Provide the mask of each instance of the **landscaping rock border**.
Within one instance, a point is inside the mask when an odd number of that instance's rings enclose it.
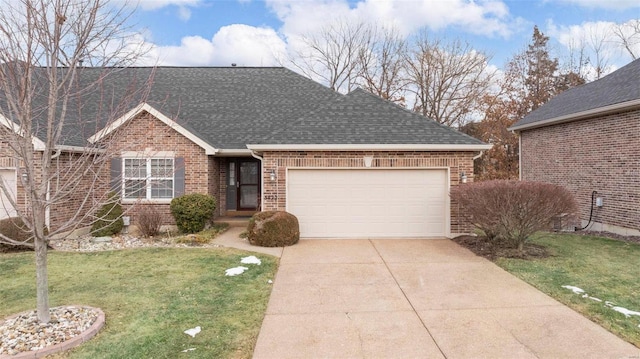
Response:
[[[41,358],[59,352],[68,350],[78,346],[92,338],[102,329],[105,324],[105,314],[101,309],[82,305],[69,305],[67,306],[56,307],[56,309],[75,308],[83,308],[97,313],[97,316],[89,328],[69,339],[59,343],[41,348],[37,350],[20,352],[12,355],[6,354],[0,354],[0,359],[14,359],[37,358]],[[12,319],[14,319],[20,316],[30,314],[34,312],[34,310],[30,310],[10,316],[2,320],[1,325]]]

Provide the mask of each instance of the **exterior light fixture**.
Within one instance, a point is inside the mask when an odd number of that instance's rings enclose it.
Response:
[[[23,183],[26,183],[28,180],[28,174],[25,172],[24,171],[21,175]]]
[[[466,172],[461,172],[460,177],[461,183],[467,183],[467,177],[465,173]]]
[[[270,172],[269,176],[270,180],[271,181],[275,181],[276,179],[276,173],[274,169],[273,168]]]

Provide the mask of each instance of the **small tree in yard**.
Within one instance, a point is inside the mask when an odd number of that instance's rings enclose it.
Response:
[[[556,185],[538,182],[498,180],[472,183],[458,186],[451,190],[451,198],[461,205],[461,210],[468,218],[474,226],[483,231],[489,240],[503,240],[515,248],[522,251],[526,240],[537,231],[549,229],[554,217],[561,215],[574,215],[577,211],[577,204],[572,194],[564,188]]]
[[[19,188],[23,189],[20,205],[13,196],[12,189],[0,180],[0,188],[22,221],[28,239],[24,241],[0,234],[0,241],[16,245],[30,243],[35,248],[37,315],[40,322],[50,322],[48,292],[47,245],[53,236],[61,236],[80,226],[89,225],[98,218],[93,215],[107,199],[103,178],[108,169],[109,159],[114,156],[114,146],[105,141],[98,144],[85,142],[87,138],[119,117],[143,100],[144,84],[137,91],[123,83],[118,89],[105,90],[105,81],[115,71],[130,64],[140,53],[123,26],[130,13],[122,2],[118,8],[100,0],[20,0],[16,1],[3,1],[0,7],[0,134],[3,156],[8,157],[19,167],[17,179]],[[68,219],[56,224],[54,228],[46,228],[47,213],[71,202],[79,206],[69,209]],[[83,65],[96,67],[91,77],[83,70]]]

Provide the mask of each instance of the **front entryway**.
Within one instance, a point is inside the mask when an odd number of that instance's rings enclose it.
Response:
[[[12,169],[0,169],[0,181],[3,181],[10,194],[13,199],[15,199],[16,189],[16,171]],[[8,199],[4,191],[0,188],[0,220],[3,219],[16,216],[16,211]]]
[[[252,158],[235,158],[229,160],[227,164],[227,177],[226,181],[227,185],[227,210],[236,211],[256,211],[260,209],[261,178],[260,173],[260,162]]]

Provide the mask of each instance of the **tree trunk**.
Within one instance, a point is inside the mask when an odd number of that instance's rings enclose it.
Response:
[[[40,323],[49,323],[50,319],[48,289],[47,258],[47,244],[44,240],[35,238],[34,242],[35,246],[36,264],[37,306],[37,316]]]

